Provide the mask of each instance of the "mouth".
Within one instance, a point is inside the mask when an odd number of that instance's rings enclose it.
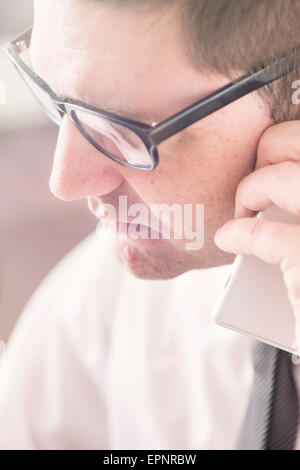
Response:
[[[145,224],[139,223],[135,223],[136,218],[132,218],[131,222],[129,216],[127,221],[123,221],[117,218],[113,218],[109,215],[107,211],[103,211],[103,207],[101,203],[95,198],[88,198],[88,205],[90,212],[102,223],[100,224],[114,233],[118,234],[126,238],[134,240],[141,239],[147,240],[148,239],[158,240],[163,238],[161,232],[155,228],[149,226]]]
[[[125,223],[118,220],[105,219],[101,221],[104,226],[113,232],[121,235],[128,239],[135,240],[142,239],[147,240],[149,239],[156,240],[161,238],[161,233],[148,226],[141,224],[136,224],[132,222],[128,223]]]

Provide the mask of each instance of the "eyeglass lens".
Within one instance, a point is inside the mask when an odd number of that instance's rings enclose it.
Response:
[[[91,112],[75,108],[72,112],[72,116],[78,126],[89,139],[101,150],[103,150],[115,159],[121,162],[125,162],[132,166],[148,168],[152,167],[152,161],[147,148],[142,140],[137,134],[126,127]]]
[[[152,159],[147,148],[142,140],[137,134],[126,127],[111,121],[99,115],[87,110],[75,109],[70,105],[71,110],[70,113],[79,130],[95,147],[106,155],[122,163],[126,163],[133,167],[148,169],[152,168]],[[61,116],[48,93],[37,84],[22,69],[18,67],[18,71],[48,115],[57,125],[61,125]]]

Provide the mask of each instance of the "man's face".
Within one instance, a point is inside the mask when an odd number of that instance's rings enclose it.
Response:
[[[102,155],[80,134],[68,117],[64,117],[59,135],[50,182],[51,191],[58,197],[65,200],[87,198],[93,212],[100,203],[113,204],[118,214],[119,196],[127,196],[128,204],[141,203],[150,209],[153,204],[178,204],[183,208],[186,203],[193,206],[192,228],[196,229],[196,204],[203,204],[205,213],[204,244],[202,249],[188,251],[186,243],[191,242],[185,235],[180,239],[175,238],[174,220],[170,219],[170,239],[151,240],[114,238],[116,254],[122,265],[138,277],[152,279],[171,278],[189,270],[220,265],[233,261],[232,257],[220,251],[213,242],[214,232],[233,215],[235,192],[239,181],[252,170],[255,161],[257,145],[262,132],[272,123],[261,100],[253,93],[198,122],[164,142],[158,147],[160,162],[155,171],[148,173],[124,167]],[[34,29],[32,41],[32,63],[35,70],[59,96],[68,96],[88,103],[101,109],[116,110],[120,114],[150,124],[161,121],[228,83],[227,77],[196,70],[185,56],[180,29],[180,15],[174,7],[156,11],[110,5],[88,0],[36,0]]]

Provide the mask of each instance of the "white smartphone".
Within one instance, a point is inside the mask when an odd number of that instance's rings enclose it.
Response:
[[[297,354],[295,339],[295,320],[292,306],[289,300],[287,290],[280,267],[269,264],[253,256],[237,256],[233,265],[231,273],[213,309],[213,317],[217,324],[235,331],[252,337],[293,354]],[[256,216],[288,223],[300,223],[300,218],[287,213],[274,206],[272,206]]]

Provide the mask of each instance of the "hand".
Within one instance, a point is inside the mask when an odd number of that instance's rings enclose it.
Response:
[[[244,255],[254,255],[266,262],[280,266],[296,318],[296,335],[298,348],[300,352],[300,225],[287,224],[262,218],[253,218],[255,212],[263,210],[270,206],[275,205],[284,210],[300,217],[300,121],[293,121],[275,125],[267,129],[261,138],[257,151],[257,162],[255,171],[243,179],[237,188],[234,218],[218,230],[215,235],[215,244],[225,252]]]

